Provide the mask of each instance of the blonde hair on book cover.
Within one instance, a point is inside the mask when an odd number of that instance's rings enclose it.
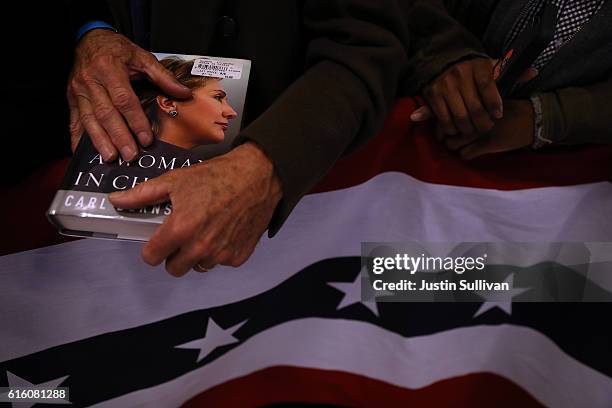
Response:
[[[144,112],[149,119],[154,137],[158,136],[160,127],[158,117],[159,108],[156,99],[160,95],[165,95],[163,91],[147,80],[133,82],[134,89],[139,99]],[[193,67],[194,60],[185,60],[175,57],[168,57],[159,61],[181,84],[191,89],[194,89],[205,86],[210,80],[220,80],[217,78],[202,76],[192,75],[191,71]]]

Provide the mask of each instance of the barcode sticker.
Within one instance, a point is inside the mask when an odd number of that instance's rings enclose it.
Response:
[[[200,58],[195,60],[191,72],[192,75],[212,77],[226,79],[239,79],[241,78],[243,66],[239,63],[225,61],[207,58]]]

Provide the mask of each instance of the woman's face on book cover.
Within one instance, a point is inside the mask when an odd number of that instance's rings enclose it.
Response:
[[[193,136],[193,142],[197,144],[203,144],[218,143],[224,140],[225,132],[229,126],[229,122],[237,116],[237,114],[229,103],[226,93],[220,80],[210,80],[204,86],[193,89],[193,98],[186,101],[177,101],[177,109],[178,115],[174,119],[179,121],[186,134]]]
[[[219,79],[211,79],[202,86],[193,89],[193,98],[186,100],[172,100],[162,96],[158,97],[158,102],[162,111],[160,119],[161,128],[158,137],[162,140],[184,148],[190,148],[201,145],[219,143],[223,141],[230,121],[238,115],[229,103],[226,92]],[[175,116],[168,115],[173,110],[177,112]]]

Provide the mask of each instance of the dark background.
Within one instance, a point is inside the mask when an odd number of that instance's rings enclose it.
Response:
[[[1,163],[3,188],[12,187],[29,176],[37,168],[47,162],[70,154],[69,132],[68,128],[69,114],[65,93],[67,79],[72,62],[72,56],[75,42],[66,3],[62,1],[43,2],[19,1],[2,4],[0,31],[2,40],[2,73],[0,77],[0,115],[2,126],[0,133],[4,146]]]

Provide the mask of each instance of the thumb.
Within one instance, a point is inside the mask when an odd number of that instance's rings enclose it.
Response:
[[[191,89],[181,84],[172,73],[171,73],[164,67],[159,62],[152,54],[143,51],[142,57],[144,60],[142,64],[142,71],[147,75],[151,82],[157,85],[166,95],[179,99],[187,99],[193,96]]]
[[[423,106],[413,111],[413,112],[410,117],[410,119],[414,122],[420,122],[428,120],[432,118],[433,114],[431,110],[428,106]]]
[[[170,184],[163,179],[163,175],[159,178],[144,182],[129,190],[111,193],[108,198],[115,207],[130,209],[133,208],[140,208],[165,202],[170,201]]]

